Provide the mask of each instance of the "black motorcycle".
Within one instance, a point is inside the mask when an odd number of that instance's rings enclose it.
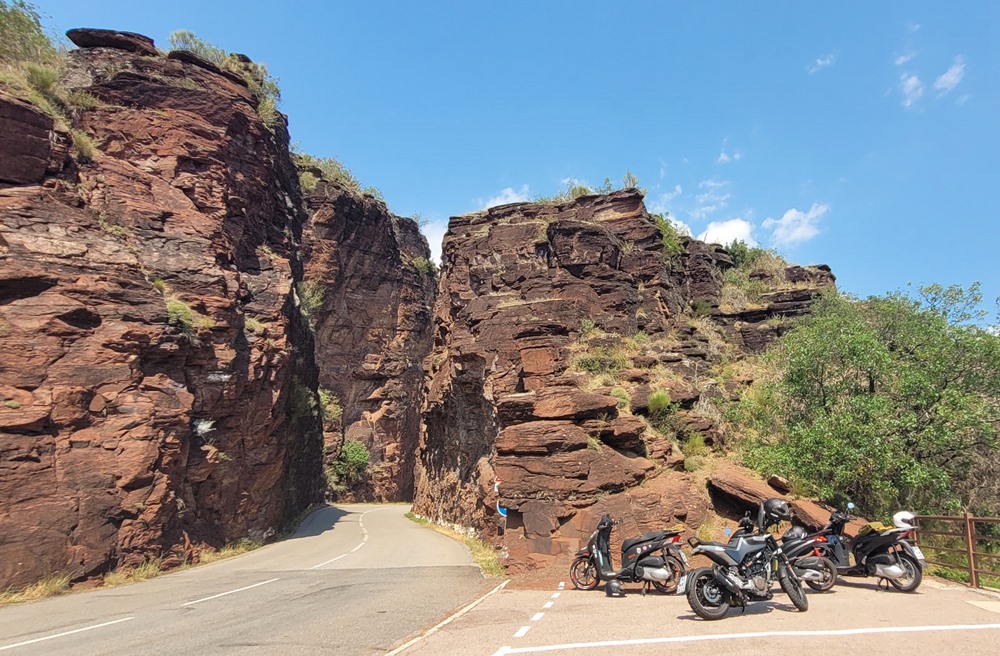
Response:
[[[692,554],[704,554],[716,564],[711,567],[704,567],[693,570],[682,584],[686,590],[687,598],[692,610],[700,617],[707,620],[723,619],[731,606],[739,606],[745,610],[746,602],[772,599],[771,589],[775,577],[798,611],[808,610],[808,602],[799,578],[781,546],[767,530],[778,522],[791,519],[791,512],[787,502],[781,499],[768,499],[759,505],[756,534],[742,529],[732,536],[728,544],[717,542],[703,542],[694,536],[687,541],[693,548]]]
[[[877,577],[901,592],[915,592],[922,580],[922,572],[926,562],[920,549],[909,542],[913,535],[912,513],[902,512],[895,514],[894,525],[889,526],[876,522],[865,524],[853,540],[844,535],[844,528],[851,518],[846,512],[834,511],[829,522],[817,535],[826,540],[817,544],[820,553],[834,562],[840,575],[854,577]],[[855,506],[850,502],[846,507],[851,511]]]
[[[813,590],[819,592],[825,592],[832,588],[836,582],[838,571],[834,562],[823,556],[819,546],[827,544],[826,538],[818,533],[808,534],[804,528],[797,526],[791,528],[783,534],[781,538],[782,550],[791,563],[797,575]]]
[[[570,569],[570,578],[576,588],[582,590],[594,590],[602,580],[607,583],[606,590],[609,596],[622,595],[621,582],[643,582],[643,595],[651,585],[661,592],[670,593],[675,590],[687,571],[687,559],[677,546],[680,539],[680,531],[654,531],[622,542],[621,568],[615,571],[611,557],[610,540],[613,527],[621,524],[622,520],[613,521],[610,516],[604,515],[589,539],[587,546],[577,552]]]

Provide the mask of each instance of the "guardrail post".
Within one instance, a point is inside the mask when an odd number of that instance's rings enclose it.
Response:
[[[966,510],[964,517],[964,527],[970,582],[972,587],[978,588],[979,584],[975,554],[975,525],[972,514]]]

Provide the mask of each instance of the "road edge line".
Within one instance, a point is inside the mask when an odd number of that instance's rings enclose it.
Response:
[[[414,638],[402,645],[385,654],[384,656],[395,656],[420,641],[430,636],[441,628],[470,611],[482,602],[505,587],[510,581],[510,579],[506,579],[494,588],[425,632],[421,635]]]
[[[108,626],[136,619],[133,616],[123,618],[98,624],[67,631],[60,633],[11,644],[0,646],[0,651],[3,651],[44,641],[74,634]]]

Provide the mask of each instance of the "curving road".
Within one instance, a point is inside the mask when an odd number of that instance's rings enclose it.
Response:
[[[116,588],[81,593],[0,609],[0,655],[93,656],[120,653],[136,656],[168,655],[382,654],[434,624],[497,585],[484,579],[464,545],[404,518],[408,505],[359,504],[326,507],[310,515],[291,538],[239,557]]]

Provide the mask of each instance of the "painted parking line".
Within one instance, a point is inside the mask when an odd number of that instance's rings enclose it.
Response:
[[[561,593],[560,592],[556,592],[552,594],[551,598],[554,599],[555,599],[559,598]]]
[[[524,637],[528,632],[531,626],[526,625],[519,628],[514,634],[514,638],[519,638]]]
[[[554,603],[553,601],[549,601],[544,604],[543,603],[543,608],[545,608],[547,609],[552,607]]]
[[[973,625],[950,625],[860,628],[855,629],[798,631],[776,631],[733,634],[698,635],[596,642],[574,643],[518,648],[504,646],[495,652],[492,656],[506,656],[510,654],[523,654],[582,649],[607,649],[615,647],[642,645],[712,641],[731,640],[744,640],[750,638],[846,636],[888,633],[911,633],[945,631],[967,631],[996,630],[1000,629],[1000,624],[975,624]]]
[[[36,643],[83,632],[92,630],[136,619],[133,616],[119,619],[76,629],[71,630],[48,636],[42,637],[7,645],[0,646],[0,651],[3,651]]]
[[[237,589],[220,593],[203,598],[183,603],[182,606],[188,606],[193,605],[221,597],[240,592],[261,586],[279,580],[279,578],[274,578],[269,580],[257,583]]]
[[[539,612],[537,613],[531,617],[530,621],[535,622],[539,621],[546,614],[543,612]]]

